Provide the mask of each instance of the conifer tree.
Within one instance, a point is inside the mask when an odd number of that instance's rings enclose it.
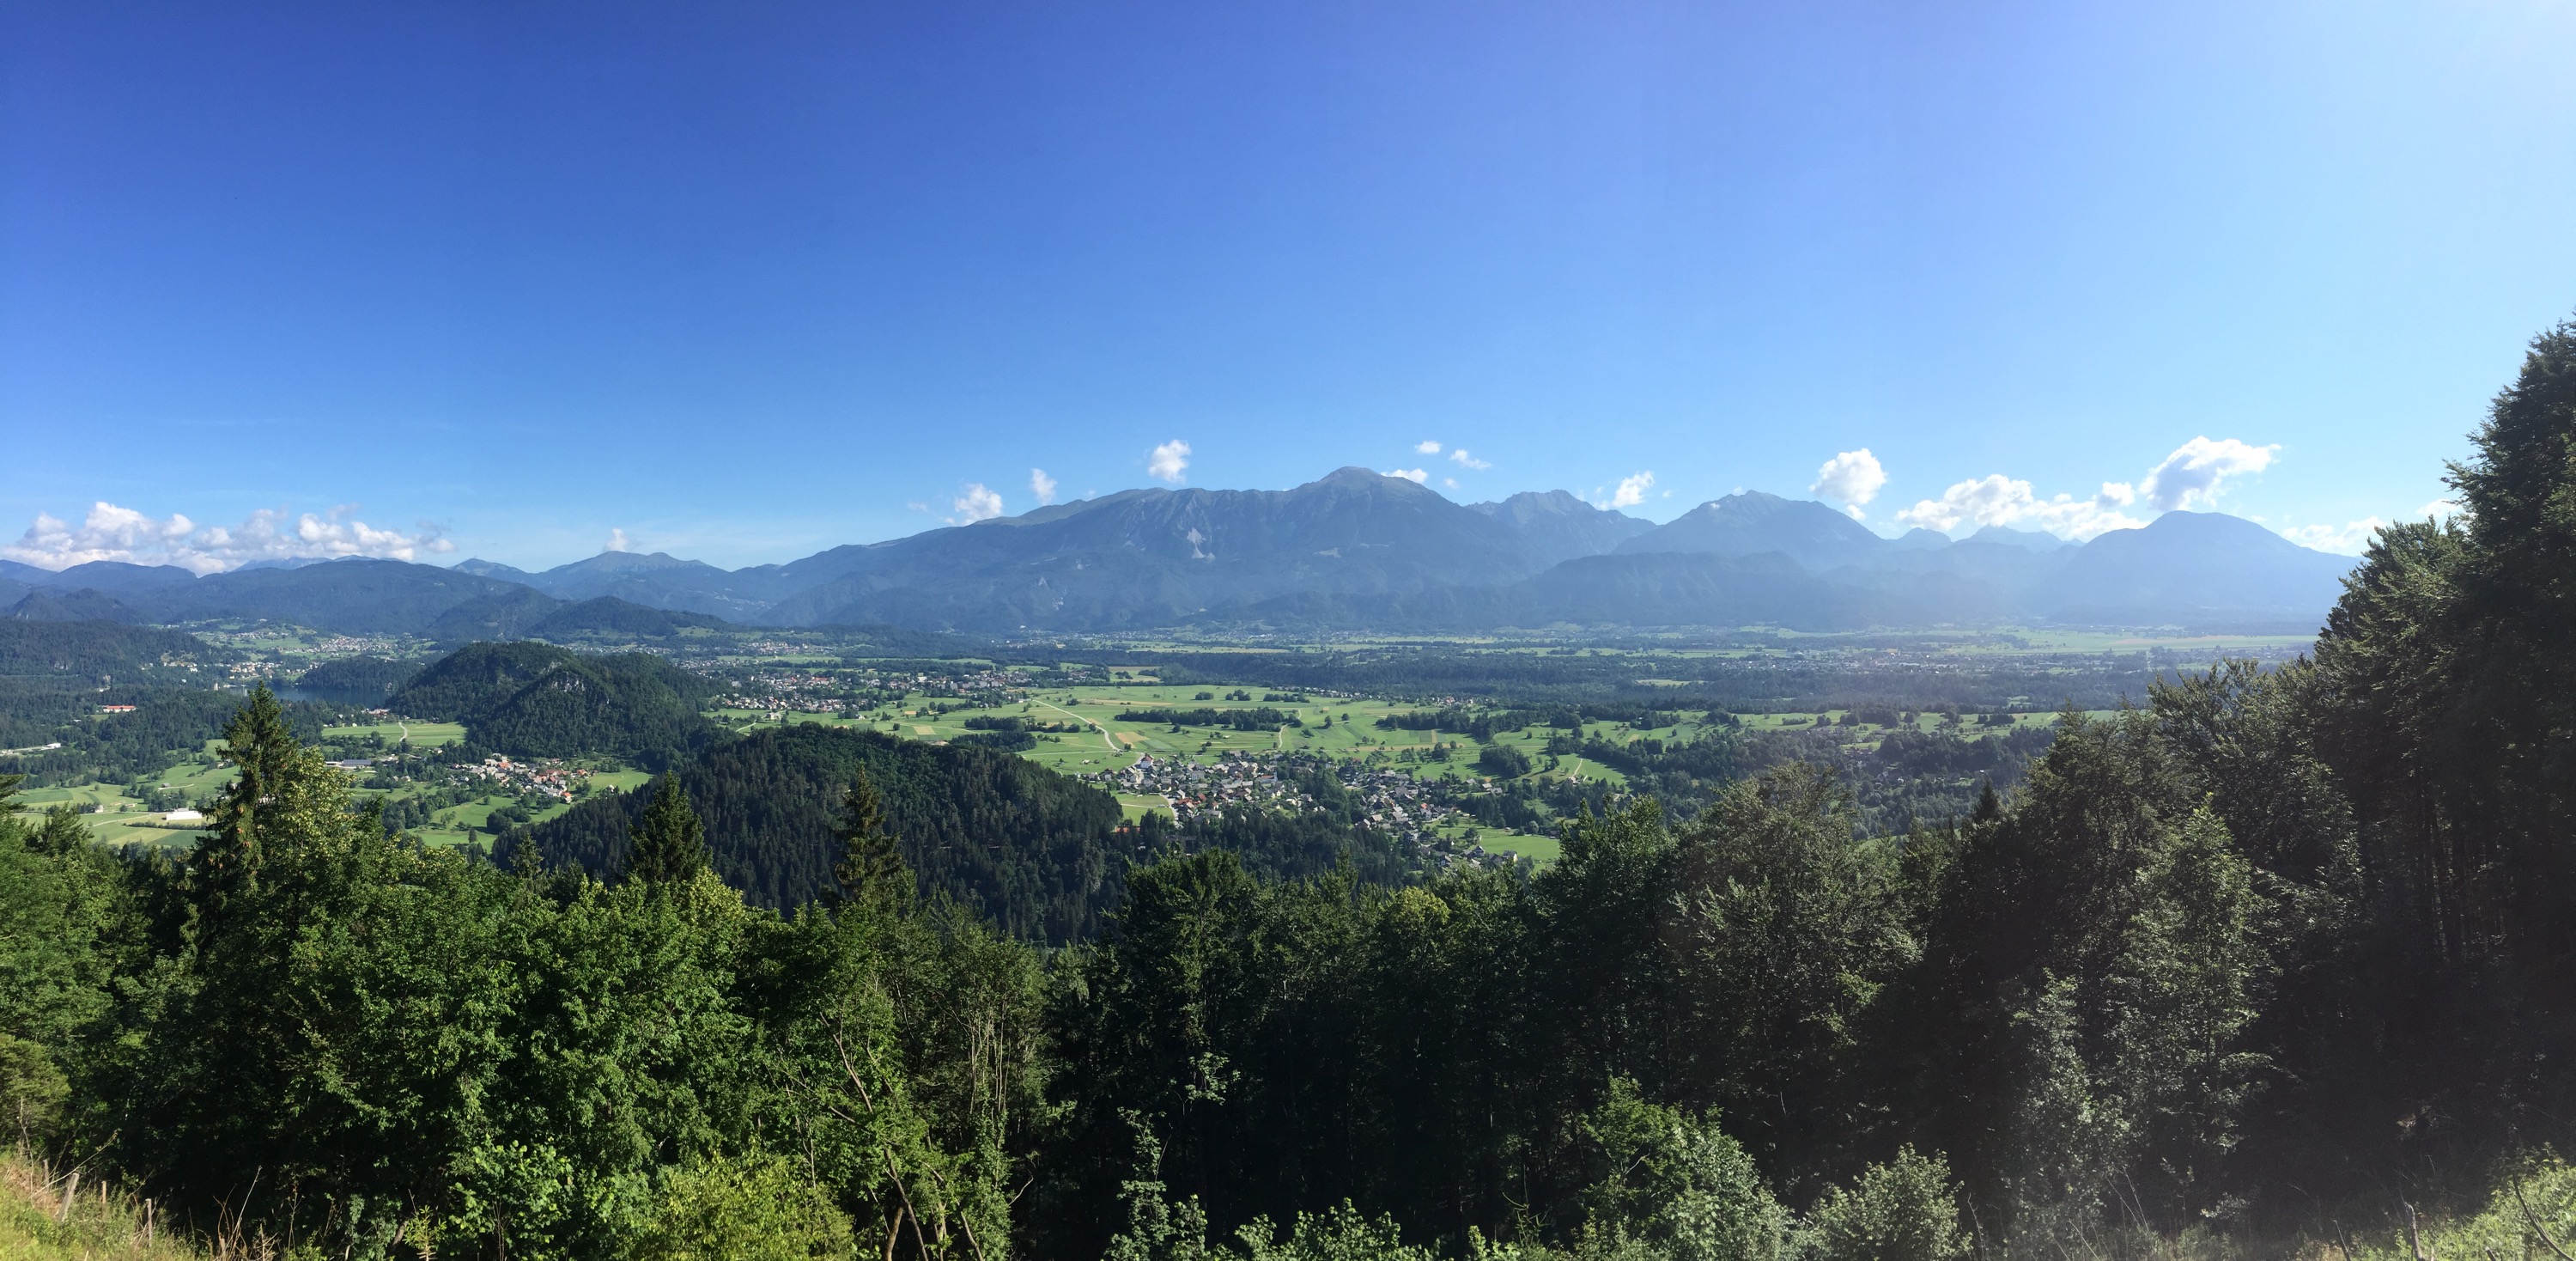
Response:
[[[1982,780],[1978,798],[1971,815],[1971,822],[1982,824],[1999,822],[2003,816],[2003,804],[1991,778]]]
[[[624,874],[626,879],[658,884],[686,881],[708,865],[702,825],[675,773],[664,775],[643,815],[630,830],[630,848]]]
[[[43,816],[43,822],[28,838],[28,849],[58,860],[67,858],[87,848],[91,840],[89,832],[71,806],[66,802],[47,810]]]
[[[263,683],[223,728],[224,758],[238,769],[238,778],[221,793],[208,834],[200,843],[192,862],[193,878],[210,907],[254,886],[261,860],[264,815],[280,805],[282,793],[301,748],[286,724],[281,705]]]
[[[904,896],[911,891],[910,873],[902,858],[895,838],[885,824],[881,797],[862,766],[844,792],[839,836],[843,854],[833,869],[840,896],[845,902]]]

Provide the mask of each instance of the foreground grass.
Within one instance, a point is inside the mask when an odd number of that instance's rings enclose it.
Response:
[[[156,1227],[148,1233],[142,1205],[102,1183],[69,1180],[33,1160],[14,1155],[0,1160],[0,1261],[201,1261],[203,1254]]]
[[[2483,1210],[2468,1217],[2418,1219],[2415,1240],[2408,1240],[2402,1221],[2338,1231],[2342,1238],[2249,1241],[2198,1228],[2176,1239],[2129,1233],[2053,1246],[2043,1252],[2072,1261],[2378,1261],[2524,1261],[2576,1254],[2576,1169],[2553,1160],[2530,1170],[2496,1192]],[[144,1204],[110,1185],[85,1178],[75,1183],[22,1153],[0,1156],[0,1261],[269,1261],[278,1255],[271,1240],[242,1240],[210,1253],[156,1222],[147,1230]]]

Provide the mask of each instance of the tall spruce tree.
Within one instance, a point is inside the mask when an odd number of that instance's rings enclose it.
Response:
[[[623,877],[651,884],[665,884],[688,880],[708,865],[703,826],[675,772],[661,776],[655,794],[639,821],[630,829],[630,847]]]
[[[202,909],[216,914],[234,897],[255,888],[262,859],[263,835],[274,830],[274,821],[266,817],[280,809],[283,790],[301,751],[272,692],[262,683],[223,728],[224,758],[236,767],[239,776],[221,793],[208,834],[200,842],[189,866]]]
[[[843,792],[839,833],[842,853],[833,870],[840,897],[845,901],[902,900],[912,892],[910,872],[901,855],[897,839],[886,826],[881,797],[863,766]]]

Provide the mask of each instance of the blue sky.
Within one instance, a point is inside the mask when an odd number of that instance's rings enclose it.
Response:
[[[347,549],[549,565],[627,543],[738,566],[1035,504],[1034,469],[1064,498],[1146,484],[1281,488],[1346,464],[1414,470],[1460,501],[1560,486],[1662,519],[1741,486],[1805,496],[1826,460],[1866,448],[1885,475],[1864,520],[2000,517],[2082,531],[2191,497],[2317,538],[2422,510],[2529,335],[2576,309],[2576,9],[2564,4],[1356,4],[46,4],[0,8],[0,535],[24,559]]]

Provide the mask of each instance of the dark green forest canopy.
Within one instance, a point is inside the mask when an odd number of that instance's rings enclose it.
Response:
[[[1237,730],[1275,730],[1284,726],[1303,726],[1303,721],[1294,713],[1265,706],[1225,709],[1204,707],[1180,709],[1161,708],[1124,711],[1116,715],[1120,721],[1163,723],[1185,726],[1228,727]]]
[[[195,750],[212,738],[243,700],[240,691],[215,691],[241,653],[168,628],[131,627],[111,621],[0,621],[0,748],[31,748],[56,742],[63,747],[11,758],[7,768],[37,787],[91,779],[127,779],[161,769],[175,750]],[[314,735],[323,724],[320,709],[290,707],[291,720],[302,735]],[[102,712],[110,704],[132,712]]]
[[[383,657],[361,655],[326,661],[305,672],[295,682],[299,689],[370,697],[382,700],[423,669],[417,661],[398,661]]]
[[[698,712],[715,685],[646,652],[597,657],[533,642],[473,643],[420,671],[393,694],[386,705],[409,716],[464,723],[476,744],[514,756],[563,757],[600,753],[658,761],[708,742],[717,735]]]
[[[521,641],[471,644],[417,672],[395,695],[400,712],[435,721],[468,721],[500,706],[548,670],[578,662],[580,655],[552,645]]]
[[[1011,936],[1059,943],[1094,936],[1136,845],[1119,840],[1120,809],[1111,795],[1005,753],[970,747],[939,747],[877,734],[808,726],[767,730],[711,750],[677,771],[705,825],[716,872],[757,904],[794,909],[827,894],[838,857],[838,794],[863,768],[881,795],[888,821],[924,893],[946,892]],[[622,865],[627,832],[649,795],[649,790],[589,799],[560,817],[505,837],[498,859],[511,863],[518,845],[533,844],[548,864],[569,864],[605,877]]]
[[[171,681],[186,673],[186,666],[219,667],[240,658],[237,652],[216,648],[184,632],[101,621],[51,621],[0,619],[0,677],[70,681],[94,686],[111,676],[125,676],[125,682],[141,682],[145,676]]]
[[[217,736],[244,699],[242,692],[208,688],[159,686],[67,687],[57,680],[0,679],[0,747],[37,749],[8,760],[8,772],[25,777],[29,787],[124,781],[165,770],[175,755],[196,753]],[[290,704],[284,710],[291,728],[300,738],[315,738],[335,711],[326,705]],[[133,707],[130,712],[101,712],[109,704]]]

